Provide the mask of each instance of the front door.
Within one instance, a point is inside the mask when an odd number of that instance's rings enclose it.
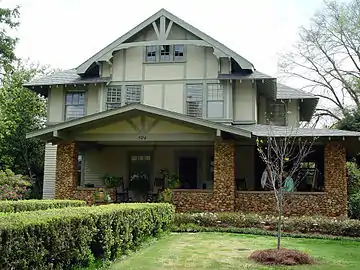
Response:
[[[148,182],[144,182],[144,185],[146,185],[151,189],[150,185],[149,185],[152,181],[151,182],[152,172],[152,166],[153,168],[152,161],[152,155],[149,153],[133,153],[130,155],[129,168],[129,180],[130,182],[131,177],[137,174],[138,175],[146,175],[147,181]]]
[[[179,176],[181,184],[181,188],[186,189],[195,189],[197,188],[198,168],[198,161],[197,157],[180,157],[179,160]]]

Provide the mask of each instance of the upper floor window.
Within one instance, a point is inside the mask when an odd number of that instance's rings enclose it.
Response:
[[[155,45],[151,46],[147,46],[146,49],[146,61],[149,62],[156,62],[156,58],[157,46],[153,46]]]
[[[85,115],[85,91],[70,91],[66,93],[65,104],[65,120],[70,120],[82,117]]]
[[[285,102],[281,101],[277,101],[273,102],[270,102],[268,105],[268,110],[267,116],[268,114],[268,119],[267,119],[271,124],[281,126],[285,126],[287,123],[287,113],[286,106]]]
[[[161,46],[160,47],[160,61],[170,61],[170,45],[163,45]]]
[[[210,118],[223,118],[224,116],[224,88],[223,84],[219,84],[218,83],[214,84],[208,84],[207,87],[207,117]]]
[[[185,46],[180,44],[178,45],[162,45],[158,46],[156,45],[146,46],[145,55],[145,61],[148,62],[169,62],[173,61],[175,62],[180,61],[184,61],[185,57]]]
[[[107,89],[106,106],[106,108],[107,110],[121,107],[121,99],[122,95],[121,91],[121,87],[111,87]]]
[[[141,85],[127,85],[126,88],[126,96],[125,104],[138,103],[140,103],[141,99]]]
[[[202,117],[203,105],[202,107],[203,101],[203,85],[201,84],[187,84],[186,87],[186,96],[187,94],[186,103],[186,109],[187,115],[195,117]]]

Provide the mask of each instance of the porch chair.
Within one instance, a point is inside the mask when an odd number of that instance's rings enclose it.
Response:
[[[129,193],[127,188],[125,188],[125,186],[124,181],[121,181],[121,185],[116,189],[116,203],[128,202],[129,200]]]

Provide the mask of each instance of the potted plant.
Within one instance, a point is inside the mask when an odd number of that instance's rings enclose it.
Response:
[[[158,201],[161,202],[172,203],[173,201],[173,193],[171,189],[168,188],[164,190],[159,194]]]
[[[103,177],[103,182],[105,187],[108,188],[115,188],[121,185],[122,184],[123,178],[121,177],[117,177],[113,175],[107,174],[106,173]]]
[[[139,197],[144,197],[148,193],[149,187],[149,183],[148,178],[146,174],[142,172],[138,172],[140,173],[135,173],[130,177],[129,186],[129,190],[133,191],[136,197],[141,196]]]
[[[178,176],[174,174],[171,175],[168,170],[169,169],[161,169],[160,172],[165,182],[167,187],[171,189],[175,189],[180,187],[180,180]]]

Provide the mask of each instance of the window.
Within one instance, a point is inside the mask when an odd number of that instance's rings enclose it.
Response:
[[[155,45],[151,46],[147,46],[146,49],[146,61],[149,62],[156,62],[156,56],[157,46],[153,46]]]
[[[163,45],[161,46],[160,47],[160,61],[170,61],[170,45]]]
[[[84,161],[83,155],[79,153],[77,157],[77,185],[80,186],[81,186],[83,181],[82,180],[83,165]]]
[[[85,116],[85,93],[84,91],[78,92],[72,91],[66,93],[65,104],[65,120],[70,120]]]
[[[195,117],[202,117],[202,111],[203,89],[203,85],[201,84],[189,84],[185,87],[187,87],[187,92],[186,107],[187,115]]]
[[[285,102],[281,101],[277,101],[269,104],[268,110],[269,114],[268,120],[271,124],[281,126],[285,126],[287,121],[286,105]]]
[[[180,61],[184,60],[184,45],[174,45],[174,61]]]
[[[207,87],[207,117],[212,118],[223,118],[224,116],[224,89],[223,84],[208,84]]]
[[[120,86],[118,87],[111,87],[107,89],[106,105],[106,109],[109,110],[109,109],[113,109],[121,107],[121,96],[122,98],[121,92],[121,88]]]
[[[125,98],[126,96],[125,104],[138,103],[140,103],[141,99],[141,85],[127,85],[126,88],[126,93]]]

